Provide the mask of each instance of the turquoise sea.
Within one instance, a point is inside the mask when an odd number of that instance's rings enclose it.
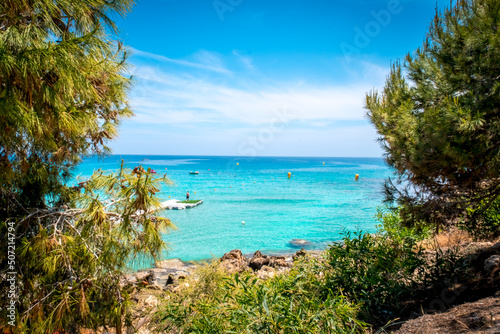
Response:
[[[174,182],[174,186],[162,188],[159,195],[163,200],[174,199],[184,200],[188,190],[192,199],[202,199],[204,203],[192,209],[163,211],[175,223],[177,229],[164,236],[171,247],[165,258],[179,258],[185,261],[198,260],[221,256],[232,249],[241,249],[243,253],[251,253],[257,250],[267,253],[290,253],[299,249],[290,242],[294,239],[303,239],[310,242],[309,249],[321,249],[340,239],[343,231],[354,231],[360,229],[367,232],[373,232],[377,223],[374,217],[383,200],[382,189],[383,182],[392,172],[381,158],[252,157],[176,156],[113,155],[104,159],[88,158],[78,168],[74,174],[80,178],[88,178],[94,170],[117,170],[123,158],[127,167],[132,168],[140,164],[146,168],[150,167],[160,173],[166,172],[169,178]],[[198,175],[190,175],[189,171],[199,171]],[[286,177],[289,171],[293,174],[291,178]],[[355,182],[356,173],[361,177]]]

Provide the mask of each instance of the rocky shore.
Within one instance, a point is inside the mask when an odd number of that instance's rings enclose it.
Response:
[[[135,304],[132,319],[132,326],[127,329],[127,333],[152,334],[148,325],[163,298],[168,298],[169,291],[175,292],[183,284],[189,284],[185,282],[189,275],[194,275],[199,264],[191,262],[185,262],[178,259],[169,259],[156,263],[154,268],[139,271],[125,275],[121,280],[120,286],[130,286],[132,299]],[[242,254],[241,250],[236,249],[224,254],[219,260],[219,266],[229,273],[235,273],[250,272],[260,279],[268,279],[280,273],[288,271],[293,265],[295,259],[302,256],[309,256],[317,259],[323,251],[307,250],[303,249],[287,256],[265,255],[258,251],[252,254]]]
[[[241,250],[236,249],[224,254],[220,259],[220,266],[225,269],[228,273],[239,273],[247,271],[252,271],[258,278],[265,279],[271,277],[278,273],[288,270],[293,264],[295,258],[308,254],[313,257],[318,257],[322,251],[308,251],[302,249],[293,254],[285,256],[264,255],[260,251],[256,251],[252,256],[242,254]],[[127,285],[138,285],[151,289],[162,290],[173,289],[178,282],[193,274],[197,266],[195,262],[185,262],[178,259],[169,259],[156,263],[154,268],[139,271],[125,275],[120,283],[122,286]]]

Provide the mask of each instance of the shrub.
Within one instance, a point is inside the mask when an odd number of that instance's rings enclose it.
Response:
[[[217,266],[205,266],[203,275],[199,277],[195,287],[190,286],[176,293],[171,294],[159,316],[161,329],[181,333],[309,333],[355,333],[363,331],[366,325],[357,320],[358,307],[348,302],[345,297],[331,293],[323,297],[324,286],[321,271],[322,266],[317,263],[299,263],[287,273],[280,274],[268,280],[261,280],[249,274],[220,277],[217,273]],[[217,284],[210,289],[206,289],[207,283],[206,276],[218,277]],[[203,294],[193,294],[193,290],[200,291],[204,289],[209,293]]]
[[[468,208],[467,213],[468,218],[467,222],[463,221],[460,224],[460,228],[468,232],[476,239],[488,239],[495,238],[500,236],[500,196],[490,203],[484,200],[475,208]]]
[[[351,302],[362,305],[361,319],[370,323],[381,324],[396,317],[401,306],[401,301],[411,298],[413,289],[417,284],[413,277],[416,269],[424,265],[424,261],[419,256],[419,252],[414,251],[415,242],[410,237],[399,243],[380,235],[373,235],[356,232],[353,237],[348,233],[342,242],[334,243],[327,251],[327,262],[329,266],[326,275],[326,286],[331,290],[340,290]]]

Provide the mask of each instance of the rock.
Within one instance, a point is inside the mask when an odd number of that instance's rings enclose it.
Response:
[[[256,276],[260,279],[268,279],[273,277],[276,275],[276,271],[274,268],[264,265],[261,269],[256,272]]]
[[[291,245],[295,247],[300,247],[307,246],[311,244],[311,242],[303,239],[293,239],[288,243]]]
[[[246,261],[230,260],[226,260],[220,263],[220,267],[224,269],[227,273],[232,274],[236,273],[240,273],[250,270]]]
[[[256,251],[250,261],[249,266],[255,271],[256,271],[260,270],[263,266],[267,266],[275,268],[280,267],[288,267],[288,264],[285,257],[281,256],[269,256],[263,255],[260,251]]]
[[[145,279],[149,285],[150,285],[154,284],[155,280],[155,272],[152,270],[151,269],[148,273],[148,274],[145,278]]]
[[[229,252],[224,254],[222,258],[219,260],[222,262],[228,260],[233,260],[246,261],[246,259],[242,254],[241,250],[237,249],[236,250],[232,250]]]
[[[138,280],[137,279],[135,275],[131,274],[126,274],[128,275],[124,275],[120,280],[120,286],[124,286],[136,284]]]
[[[243,255],[241,250],[233,250],[228,253],[224,254],[220,260],[221,262],[220,267],[227,271],[230,274],[237,273],[241,273],[249,269],[248,265],[248,261]]]
[[[155,296],[151,295],[144,301],[144,305],[147,307],[157,307],[158,305],[158,300]]]
[[[270,260],[266,257],[267,258],[261,257],[257,258],[252,258],[249,265],[254,271],[260,270],[262,267],[270,264]]]
[[[303,248],[302,248],[298,251],[292,256],[293,260],[294,261],[298,259],[300,257],[306,256],[307,255],[307,251]]]
[[[141,271],[136,273],[135,272],[135,276],[137,280],[138,281],[142,281],[146,280],[146,278],[149,274],[149,273],[145,271]]]
[[[155,282],[156,283],[147,286],[146,288],[150,290],[162,290],[162,287],[158,284]]]
[[[285,257],[281,256],[272,256],[271,258],[270,256],[270,261],[269,266],[274,268],[281,267],[288,267],[288,263],[286,261]]]
[[[495,255],[488,257],[484,262],[484,268],[486,272],[490,273],[496,271],[498,271],[500,268],[500,255]]]
[[[184,262],[179,259],[175,258],[176,259],[172,259],[161,261],[159,261],[155,263],[155,267],[161,269],[183,269],[187,267],[187,266]]]
[[[249,266],[255,271],[259,270],[265,265],[269,265],[270,261],[269,257],[265,255],[263,255],[260,251],[256,251],[250,261]]]

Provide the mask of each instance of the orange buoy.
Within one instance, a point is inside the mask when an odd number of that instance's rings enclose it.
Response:
[[[359,179],[359,174],[356,174],[355,177],[355,181],[358,181]]]
[[[291,178],[291,174],[292,176],[291,172],[288,172],[288,178]]]

